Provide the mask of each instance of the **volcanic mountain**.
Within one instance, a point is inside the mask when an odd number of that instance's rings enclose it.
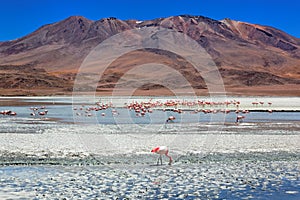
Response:
[[[59,22],[43,26],[29,35],[12,41],[0,42],[0,75],[2,82],[0,83],[1,95],[35,95],[68,94],[73,90],[74,79],[81,64],[89,53],[100,43],[114,35],[133,29],[140,29],[146,27],[162,27],[184,33],[197,42],[210,55],[217,67],[223,79],[226,91],[234,94],[255,95],[300,95],[299,87],[300,83],[300,40],[282,31],[272,27],[247,23],[228,19],[216,20],[201,16],[182,15],[145,21],[131,20],[122,20],[110,17],[95,21],[78,16],[73,16]],[[98,83],[97,92],[105,94],[113,89],[122,76],[135,66],[158,61],[169,66],[183,75],[198,94],[207,94],[207,86],[200,73],[194,70],[186,60],[182,57],[171,52],[154,49],[141,49],[122,56],[112,63]],[[138,89],[138,94],[165,94],[167,89],[162,85],[150,83],[146,83]],[[157,79],[162,78],[157,72]]]

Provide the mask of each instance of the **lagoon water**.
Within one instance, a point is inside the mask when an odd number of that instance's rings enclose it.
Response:
[[[299,109],[299,98],[245,97],[235,98],[241,102],[240,108],[250,110],[243,122],[235,124],[237,113],[231,112],[229,114],[194,112],[203,107],[182,107],[183,113],[175,113],[170,109],[163,110],[154,107],[153,113],[146,113],[144,117],[123,107],[133,101],[149,101],[150,97],[121,98],[97,97],[97,101],[103,103],[113,103],[113,107],[98,111],[86,111],[87,108],[95,105],[95,98],[47,97],[16,98],[0,98],[0,110],[11,110],[17,112],[17,116],[0,116],[0,199],[105,199],[109,198],[150,199],[162,198],[175,199],[300,199],[300,112],[291,112]],[[157,156],[150,153],[151,148],[159,145],[168,145],[174,160],[173,166],[166,165],[168,159],[164,158],[165,165],[155,167]],[[48,114],[32,116],[30,107],[42,107],[48,110]],[[265,104],[254,108],[252,101],[272,102],[271,106]],[[166,123],[166,119],[172,115],[176,117],[175,121]],[[156,97],[155,100],[164,101],[167,97]],[[272,113],[261,111],[273,109]],[[235,111],[235,105],[228,108]]]

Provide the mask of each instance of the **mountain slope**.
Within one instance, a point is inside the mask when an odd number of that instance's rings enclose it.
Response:
[[[0,66],[10,66],[14,68],[30,65],[34,69],[42,69],[47,76],[66,82],[64,90],[71,90],[73,80],[80,65],[89,52],[102,41],[118,33],[135,28],[160,26],[182,32],[194,39],[208,52],[215,62],[224,80],[226,89],[241,87],[246,88],[260,86],[268,86],[271,90],[272,85],[294,85],[300,84],[300,40],[272,27],[257,25],[226,19],[219,21],[200,16],[181,15],[165,18],[143,21],[130,20],[124,21],[114,18],[107,18],[96,21],[89,20],[79,16],[70,17],[62,21],[44,26],[24,37],[16,40],[0,43]],[[193,70],[188,64],[179,57],[170,56],[169,52],[151,50],[133,52],[116,61],[99,83],[99,88],[112,88],[121,76],[134,66],[142,64],[147,60],[151,62],[159,61],[174,67],[188,79],[192,86],[196,89],[206,88],[205,82]],[[4,78],[5,82],[9,83],[15,78],[11,76],[9,80]],[[0,68],[0,76],[8,73]],[[50,84],[41,84],[46,89]],[[142,89],[151,90],[150,86]]]

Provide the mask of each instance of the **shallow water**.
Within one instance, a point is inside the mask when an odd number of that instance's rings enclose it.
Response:
[[[135,198],[204,199],[299,199],[300,183],[299,179],[300,153],[300,112],[252,112],[245,114],[246,118],[239,124],[235,123],[237,114],[233,112],[226,114],[206,114],[202,112],[194,113],[194,109],[186,110],[181,114],[170,111],[165,111],[154,109],[152,113],[147,113],[143,116],[137,116],[135,112],[123,108],[123,98],[119,99],[118,106],[99,111],[89,111],[89,117],[85,109],[94,104],[92,99],[88,103],[77,99],[73,106],[71,98],[44,97],[42,98],[15,98],[11,101],[2,100],[0,110],[11,110],[17,112],[17,116],[6,116],[0,115],[0,185],[0,199],[24,199],[74,198],[78,199],[97,198]],[[150,149],[157,145],[168,145],[174,160],[173,166],[153,166],[156,162],[157,156],[150,153]],[[40,107],[45,105],[48,112],[47,116],[30,116],[30,107]],[[172,114],[177,118],[172,122],[166,123],[166,119]],[[253,97],[241,100],[249,103],[258,97]],[[277,98],[267,98],[266,101],[280,102]],[[101,98],[103,102],[110,99]],[[294,103],[298,100],[293,98]]]
[[[178,199],[286,199],[300,199],[299,188],[300,183],[299,174],[299,162],[283,162],[285,161],[265,162],[258,161],[254,162],[244,161],[238,162],[228,161],[226,162],[205,162],[198,164],[183,164],[172,166],[136,166],[128,165],[122,168],[103,166],[26,166],[1,167],[0,171],[2,187],[0,189],[0,198],[6,198],[51,199],[62,198],[91,199],[124,198],[135,199],[139,198],[155,199],[159,198]]]

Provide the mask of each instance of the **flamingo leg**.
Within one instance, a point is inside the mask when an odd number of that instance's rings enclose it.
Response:
[[[172,163],[172,159],[168,156],[166,156],[170,159],[168,165],[171,165]]]
[[[169,162],[168,165],[171,165],[172,163],[172,157],[168,155],[168,151],[165,155],[167,155],[165,156],[169,158]]]
[[[157,161],[157,165],[159,165],[159,160],[162,166],[162,155],[160,155]]]
[[[159,158],[158,156],[157,165],[159,165],[159,161],[161,156]]]

